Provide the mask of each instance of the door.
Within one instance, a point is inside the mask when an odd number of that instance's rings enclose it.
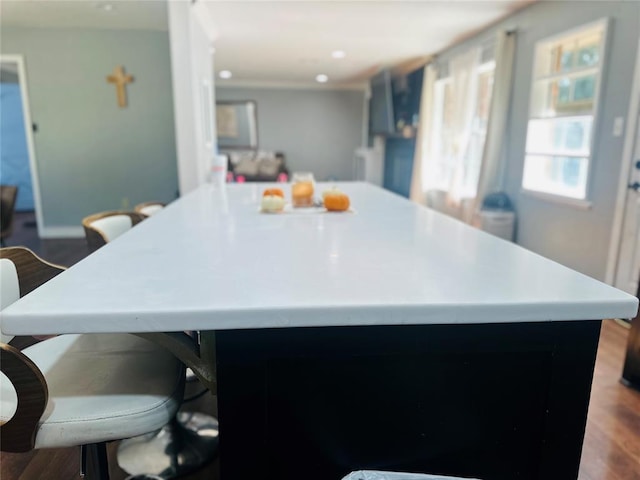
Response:
[[[616,287],[629,293],[635,295],[638,289],[638,282],[640,274],[640,110],[636,112],[635,133],[633,151],[633,159],[629,176],[629,181],[626,198],[621,241],[615,280]]]
[[[1,141],[0,158],[0,183],[4,185],[15,185],[19,188],[15,207],[16,211],[34,211],[34,205],[31,176],[23,110],[20,84],[17,63],[13,62],[1,61],[0,66],[0,137]]]
[[[24,59],[21,55],[10,55],[0,54],[1,77],[0,90],[2,105],[0,105],[0,144],[1,162],[0,169],[1,175],[0,182],[19,186],[16,210],[34,210],[38,234],[42,238],[42,208],[36,159],[35,153],[27,87],[27,80]]]

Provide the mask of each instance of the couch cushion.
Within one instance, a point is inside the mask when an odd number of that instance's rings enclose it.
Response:
[[[234,168],[234,173],[237,175],[252,176],[256,176],[258,173],[259,164],[256,160],[252,159],[245,158],[240,161]]]
[[[281,159],[275,158],[266,158],[259,161],[258,170],[258,175],[265,177],[271,177],[276,178],[281,169],[283,163]]]

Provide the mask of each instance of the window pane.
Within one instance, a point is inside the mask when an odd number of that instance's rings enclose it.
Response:
[[[527,153],[532,153],[554,155],[565,155],[588,156],[590,152],[591,137],[593,120],[593,116],[582,116],[580,117],[563,117],[552,119],[537,119],[529,121],[526,148]]]
[[[526,155],[523,181],[523,188],[530,190],[565,196],[578,199],[586,199],[586,190],[588,167],[588,158],[580,157],[545,156],[541,155]]]
[[[577,67],[584,67],[597,65],[599,61],[599,45],[593,45],[584,47],[579,50],[577,60]]]
[[[606,22],[601,22],[536,44],[533,82],[531,94],[530,117],[527,133],[523,188],[578,199],[585,199],[592,141],[595,103],[599,87],[598,78],[603,58],[603,47]]]
[[[574,52],[571,50],[567,50],[569,51],[564,51],[561,53],[559,69],[561,71],[566,71],[570,70],[573,66]]]
[[[587,101],[591,102],[594,96],[596,79],[595,80],[595,75],[591,75],[583,77],[577,78],[574,85],[573,101],[577,102],[582,101]]]
[[[572,72],[586,67],[597,66],[600,61],[600,51],[603,38],[603,28],[599,26],[588,30],[566,36],[557,40],[538,44],[536,51],[536,58],[534,74],[535,78],[547,77],[552,75]]]
[[[589,71],[589,73],[578,74],[554,79],[540,80],[534,83],[532,97],[530,117],[552,117],[558,115],[591,113],[595,96],[597,71]]]

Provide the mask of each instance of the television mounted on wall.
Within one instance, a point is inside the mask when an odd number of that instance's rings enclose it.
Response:
[[[369,130],[372,135],[386,135],[395,133],[395,126],[393,104],[392,82],[390,73],[387,69],[380,73],[371,79],[371,95],[369,103]]]

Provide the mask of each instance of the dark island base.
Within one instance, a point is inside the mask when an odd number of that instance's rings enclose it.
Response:
[[[222,479],[337,480],[353,470],[364,469],[419,472],[478,478],[483,480],[552,479],[571,480],[577,477],[600,327],[599,321],[498,324],[340,327],[221,331],[217,333],[218,403],[220,427],[220,462]]]

